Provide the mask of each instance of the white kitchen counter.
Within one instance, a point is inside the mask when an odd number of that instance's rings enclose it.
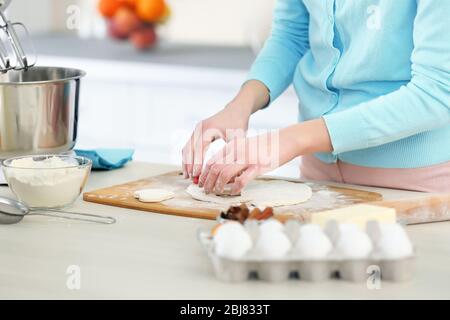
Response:
[[[55,56],[71,58],[91,59],[99,61],[109,61],[130,62],[188,67],[211,68],[215,68],[227,70],[241,70],[245,71],[249,69],[255,57],[250,47],[206,45],[186,44],[179,44],[166,42],[162,41],[153,49],[146,51],[140,51],[135,49],[131,43],[107,38],[97,39],[93,38],[87,39],[83,39],[73,35],[53,33],[47,34],[33,34],[32,38],[37,54],[39,64],[41,56]],[[121,74],[122,69],[115,69],[116,76]]]
[[[221,283],[214,278],[211,266],[196,238],[198,228],[212,226],[213,222],[129,210],[86,203],[80,199],[71,210],[90,213],[110,215],[118,219],[116,225],[102,225],[80,222],[74,222],[39,216],[25,218],[20,224],[0,227],[0,299],[32,298],[93,299],[113,298],[138,299],[330,299],[375,299],[450,298],[450,278],[448,272],[450,265],[450,222],[409,226],[408,231],[418,249],[416,275],[412,282],[396,284],[383,282],[380,290],[369,290],[365,283],[356,284],[333,280],[316,284],[297,281],[274,284],[253,281],[240,284]],[[171,166],[134,163],[123,169],[112,172],[96,172],[92,174],[87,189],[92,190],[174,170]],[[69,290],[66,284],[68,278],[67,269],[71,265],[79,266],[81,274],[81,290]],[[408,197],[414,194],[400,191],[384,190],[386,198]],[[1,196],[11,196],[10,191],[5,187],[0,187]]]

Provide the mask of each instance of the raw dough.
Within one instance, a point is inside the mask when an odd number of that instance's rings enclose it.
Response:
[[[243,190],[241,196],[229,197],[223,196],[219,196],[212,194],[205,194],[204,190],[193,184],[188,187],[186,191],[196,200],[221,204],[226,205],[231,205],[243,203],[250,203],[259,207],[272,207],[294,205],[308,201],[312,196],[312,190],[307,184],[290,182],[279,180],[254,180]]]
[[[136,191],[134,195],[139,201],[147,203],[155,203],[164,201],[172,198],[176,195],[173,192],[162,189],[143,189],[145,190],[140,190]]]

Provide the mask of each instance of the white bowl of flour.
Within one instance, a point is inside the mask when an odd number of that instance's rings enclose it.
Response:
[[[92,165],[91,160],[83,157],[56,155],[40,155],[36,156],[27,156],[8,159],[3,162],[3,169],[5,177],[11,189],[18,199],[32,209],[53,209],[65,207],[73,203],[80,195],[87,181]]]

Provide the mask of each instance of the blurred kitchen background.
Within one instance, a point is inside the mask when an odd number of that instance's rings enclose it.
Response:
[[[136,149],[135,160],[179,165],[181,161],[181,149],[197,122],[217,112],[234,96],[245,79],[252,62],[270,32],[272,11],[275,0],[166,0],[171,11],[170,18],[157,29],[159,43],[150,50],[142,51],[136,50],[130,42],[114,40],[108,35],[106,21],[98,12],[98,0],[13,0],[8,12],[9,20],[23,22],[30,31],[38,58],[38,65],[48,65],[81,68],[89,73],[82,83],[78,144],[76,148],[132,148]],[[250,134],[255,134],[263,130],[278,128],[295,123],[297,119],[297,101],[291,88],[269,108],[252,117]],[[295,161],[274,172],[279,175],[298,177],[298,161]]]

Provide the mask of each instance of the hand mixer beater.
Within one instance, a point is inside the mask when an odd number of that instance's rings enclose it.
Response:
[[[0,72],[4,73],[10,70],[26,70],[36,64],[36,57],[31,62],[22,43],[18,30],[22,30],[29,45],[29,49],[35,57],[34,50],[32,46],[27,28],[22,23],[16,22],[11,22],[7,17],[5,12],[12,0],[0,0]]]
[[[34,57],[36,57],[34,49],[31,43],[29,34],[26,27],[22,23],[12,22],[7,18],[5,11],[10,4],[12,0],[0,0],[0,73],[6,73],[11,70],[16,71],[25,71],[34,66],[36,62],[36,58],[31,62],[27,53],[33,52]],[[53,209],[41,210],[31,210],[24,204],[11,199],[0,197],[0,224],[12,224],[20,222],[27,215],[41,215],[66,219],[106,224],[114,224],[117,220],[112,217]],[[23,43],[18,30],[22,30],[29,45],[29,50],[24,49]],[[25,74],[18,72],[14,81],[19,83],[23,82],[22,80]],[[83,76],[84,72],[80,72],[74,79]],[[55,86],[58,80],[53,80],[53,86]],[[59,109],[57,105],[54,105],[55,108],[47,108],[50,109]],[[57,72],[58,68],[53,68],[53,71]],[[27,110],[31,108],[27,104]],[[39,110],[43,108],[38,105]],[[37,73],[41,72],[38,68]],[[52,92],[55,90],[52,86]],[[46,92],[46,89],[41,92]],[[0,139],[2,137],[0,132]]]

